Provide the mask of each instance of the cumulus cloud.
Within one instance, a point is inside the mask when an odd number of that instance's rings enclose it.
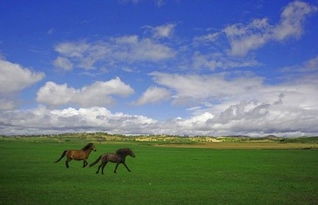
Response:
[[[171,48],[150,38],[141,38],[136,35],[131,35],[127,36],[123,36],[111,38],[103,41],[89,42],[66,42],[56,45],[55,50],[59,55],[53,63],[57,66],[69,70],[75,65],[80,68],[87,69],[94,69],[96,66],[101,64],[105,66],[124,65],[129,65],[138,62],[146,62],[150,63],[163,61],[171,58],[175,56],[176,52]]]
[[[131,87],[123,82],[118,77],[108,81],[98,81],[88,86],[85,86],[80,89],[77,89],[70,87],[66,84],[57,84],[53,82],[48,82],[42,87],[41,87],[37,93],[37,102],[44,104],[51,106],[70,105],[77,105],[85,107],[96,106],[106,106],[110,105],[114,102],[113,95],[127,96],[133,93],[134,91]]]
[[[150,29],[151,32],[154,38],[168,38],[172,36],[174,32],[174,30],[176,26],[176,24],[168,23],[170,24],[166,24],[154,27],[150,26],[145,27],[149,29]]]
[[[12,93],[20,91],[33,84],[43,79],[44,78],[44,74],[39,72],[32,72],[30,69],[22,67],[21,65],[17,64],[4,60],[0,59],[0,94],[5,94]]]
[[[73,108],[59,109],[48,109],[44,107],[38,107],[38,108],[27,110],[5,111],[0,112],[0,132],[7,135],[16,134],[46,134],[57,133],[72,132],[95,131],[104,131],[112,133],[142,134],[147,132],[147,127],[151,126],[157,121],[141,115],[129,115],[122,113],[111,113],[108,109],[101,107],[82,108],[78,109]]]
[[[142,115],[132,115],[121,113],[112,113],[108,109],[100,107],[83,108],[77,109],[73,108],[57,109],[49,109],[42,107],[28,110],[0,111],[0,129],[2,134],[46,134],[72,132],[103,131],[111,133],[130,134],[164,134],[187,135],[205,135],[216,136],[239,135],[262,136],[272,134],[283,136],[294,136],[317,135],[318,109],[304,109],[300,107],[286,105],[284,100],[280,103],[275,102],[271,103],[265,103],[255,100],[250,101],[244,101],[227,107],[223,110],[219,112],[206,111],[188,118],[183,118],[179,117],[171,120],[163,121],[158,121]]]
[[[223,33],[221,32],[216,32],[214,33],[205,34],[203,35],[194,37],[193,42],[196,45],[205,44],[209,44],[215,42],[219,39],[219,36]]]
[[[240,103],[241,101],[258,100],[265,103],[269,103],[277,101],[277,96],[283,96],[284,100],[288,102],[289,105],[295,106],[299,106],[305,109],[315,107],[318,99],[317,91],[318,87],[317,80],[308,80],[308,78],[296,79],[290,82],[282,82],[281,84],[273,85],[269,85],[265,84],[264,79],[258,76],[252,75],[247,75],[232,77],[226,74],[210,75],[196,75],[174,74],[155,72],[150,74],[153,78],[154,82],[173,91],[173,101],[179,103],[186,103],[193,102],[204,105],[208,101],[212,101],[212,107],[220,107],[219,111],[224,109],[232,104]]]
[[[180,118],[175,121],[178,126],[183,128],[182,133],[195,135],[199,134],[206,135],[222,136],[231,135],[240,135],[261,136],[269,134],[275,134],[281,136],[292,136],[315,135],[318,133],[318,129],[315,125],[318,121],[317,115],[318,111],[317,109],[309,110],[301,108],[297,106],[292,106],[276,103],[268,104],[257,101],[245,101],[230,106],[221,112],[213,114],[209,112],[205,112],[194,116],[188,119],[184,119]]]
[[[233,77],[229,78],[225,75],[186,75],[162,73],[151,73],[157,84],[168,88],[174,92],[174,103],[190,104],[196,106],[195,109],[188,109],[193,112],[193,116],[187,119],[179,118],[169,123],[175,125],[177,134],[206,135],[230,135],[241,134],[250,135],[275,134],[288,136],[307,135],[318,134],[317,129],[314,125],[318,123],[318,87],[317,80],[308,80],[308,78],[296,79],[292,81],[274,85],[265,84],[262,78],[255,76],[247,76]]]
[[[11,110],[17,107],[17,103],[16,100],[15,100],[10,96],[1,96],[0,99],[0,110]]]
[[[281,14],[280,22],[278,24],[274,25],[269,24],[267,18],[259,19],[255,19],[247,25],[241,24],[237,24],[231,25],[225,28],[224,32],[228,39],[231,47],[230,54],[236,56],[245,56],[249,51],[254,50],[262,46],[266,43],[270,41],[281,41],[286,39],[290,37],[300,37],[303,32],[303,23],[306,17],[310,14],[317,11],[318,8],[304,2],[295,1],[288,4],[284,9]]]
[[[255,59],[251,58],[238,58],[229,56],[225,56],[224,54],[216,52],[215,53],[207,54],[203,54],[199,52],[195,52],[192,57],[192,67],[196,69],[201,69],[206,68],[212,70],[218,69],[219,68],[223,69],[234,68],[247,67],[251,67],[260,65]]]
[[[247,76],[205,75],[188,75],[160,73],[151,73],[155,83],[163,87],[150,87],[139,100],[139,104],[155,102],[152,100],[162,92],[168,96],[172,95],[173,103],[190,103],[195,106],[188,109],[192,116],[185,118],[178,117],[170,120],[159,121],[140,115],[132,115],[121,113],[113,113],[102,107],[90,107],[77,109],[73,108],[59,109],[50,109],[43,107],[28,110],[0,111],[0,129],[3,134],[33,134],[90,131],[102,131],[125,134],[166,134],[189,135],[211,135],[215,136],[234,135],[244,135],[261,136],[271,134],[282,136],[293,136],[318,135],[317,125],[318,121],[318,87],[317,78],[310,80],[304,78],[273,85],[267,84],[259,76]],[[44,86],[52,93],[43,97],[56,96],[46,101],[55,105],[64,104],[82,104],[92,106],[92,104],[87,104],[86,99],[76,98],[84,95],[93,96],[91,101],[97,101],[93,94],[99,93],[102,87],[110,87],[117,88],[116,84],[122,84],[119,79],[113,79],[116,83],[108,81],[108,85],[95,84],[79,89],[70,88],[66,85],[58,85],[52,88]],[[117,90],[108,89],[107,93],[101,94],[107,97],[112,94],[119,94]],[[120,93],[125,95],[130,93],[129,89],[123,89]],[[157,100],[166,99],[160,96]],[[59,93],[59,96],[54,93]]]
[[[145,1],[143,0],[119,0],[120,2],[125,3],[130,3],[137,4]],[[156,6],[160,7],[164,5],[165,4],[165,0],[153,0],[153,2],[154,2]]]
[[[66,58],[64,57],[60,57],[60,56],[56,58],[53,63],[55,66],[66,70],[72,70],[73,66],[72,62]]]
[[[317,72],[318,70],[318,55],[304,62],[299,65],[295,65],[291,66],[283,67],[281,70],[285,72],[293,72],[300,73],[298,72],[304,73],[313,72]]]
[[[276,40],[283,40],[288,37],[299,37],[303,32],[303,23],[306,17],[310,14],[317,11],[317,7],[314,6],[304,2],[299,1],[296,1],[289,3],[284,9],[281,14],[281,18],[279,24],[274,27],[273,32],[273,38]]]
[[[229,55],[236,56],[240,57],[245,56],[251,51],[255,50],[265,45],[266,43],[274,41],[283,41],[289,38],[298,38],[302,35],[303,31],[304,22],[307,17],[318,10],[316,7],[308,3],[303,2],[299,1],[293,1],[286,6],[281,13],[279,22],[275,24],[270,24],[268,18],[254,19],[248,24],[238,23],[230,25],[218,32],[207,34],[200,36],[194,38],[194,44],[206,44],[210,45],[218,41],[225,35],[226,38],[230,46],[228,53]]]
[[[303,67],[304,70],[309,71],[318,71],[318,55],[316,56],[315,57],[311,59],[306,62],[305,63]]]
[[[4,59],[0,58],[0,74],[1,72],[0,79],[0,110],[7,110],[15,108],[17,105],[16,95],[21,91],[41,80],[45,77],[44,73],[38,72],[34,72],[29,69],[22,66],[18,64],[7,61]]]
[[[117,59],[127,60],[131,62],[138,61],[159,61],[167,59],[174,57],[175,53],[170,47],[166,46],[155,41],[149,38],[144,38],[140,39],[138,36],[135,35],[131,36],[124,36],[116,38],[113,39],[118,48],[116,50],[114,53]]]
[[[155,87],[149,87],[136,102],[135,104],[138,105],[142,105],[151,103],[155,103],[166,100],[170,99],[171,95],[171,94],[169,90],[165,88]]]
[[[239,96],[256,89],[262,85],[262,78],[256,76],[254,77],[241,77],[233,79],[226,79],[224,75],[192,75],[172,74],[166,73],[154,72],[150,74],[153,78],[156,83],[162,86],[167,87],[172,90],[176,93],[173,97],[175,103],[180,103],[197,102],[201,100],[208,99],[214,99],[219,100],[223,98],[228,98],[232,96]]]
[[[257,19],[253,20],[250,24],[247,25],[239,24],[230,25],[224,29],[224,32],[228,39],[230,44],[231,49],[230,50],[230,54],[234,56],[245,56],[250,50],[254,50],[260,47],[270,40],[271,38],[271,30],[272,26],[268,24],[268,20],[264,18],[265,19]]]

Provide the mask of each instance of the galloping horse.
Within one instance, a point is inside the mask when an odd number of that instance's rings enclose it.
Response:
[[[110,162],[117,163],[115,169],[114,168],[114,173],[116,173],[116,171],[119,165],[120,164],[122,163],[130,173],[131,171],[128,167],[125,162],[126,156],[136,157],[135,156],[135,155],[131,149],[127,148],[117,149],[116,153],[107,153],[100,156],[99,157],[96,161],[89,165],[91,167],[93,166],[101,160],[101,163],[98,168],[96,172],[97,175],[98,174],[101,167],[102,169],[102,174],[104,174],[104,168],[108,162]]]
[[[74,159],[75,160],[83,160],[83,167],[86,167],[88,164],[87,160],[92,150],[96,151],[96,149],[93,143],[89,143],[80,150],[65,150],[62,154],[60,158],[56,161],[54,162],[56,163],[60,161],[66,154],[67,158],[65,162],[66,167],[69,168],[69,162]]]

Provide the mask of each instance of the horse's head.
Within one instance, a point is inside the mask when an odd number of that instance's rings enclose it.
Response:
[[[136,156],[132,150],[128,148],[121,148],[123,149],[119,149],[116,151],[116,155],[117,153],[118,155],[126,157],[128,155],[132,157],[136,157]]]
[[[136,157],[136,156],[133,151],[129,149],[129,155],[134,158]]]
[[[96,149],[95,145],[92,145],[91,149],[96,152]]]
[[[87,144],[84,148],[83,146],[82,150],[86,151],[84,150],[91,150],[96,151],[96,148],[94,144],[92,143]]]

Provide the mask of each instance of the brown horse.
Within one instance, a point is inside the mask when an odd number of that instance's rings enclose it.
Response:
[[[117,149],[116,153],[107,153],[100,156],[99,157],[96,161],[89,165],[91,167],[93,166],[101,160],[101,162],[96,172],[97,175],[102,167],[102,174],[104,174],[104,168],[108,162],[110,162],[117,163],[115,168],[114,171],[115,174],[117,169],[119,165],[119,164],[123,164],[130,173],[131,171],[128,167],[125,162],[126,156],[136,157],[135,156],[135,155],[131,149],[127,148]]]
[[[74,159],[75,160],[83,160],[83,167],[87,166],[88,164],[87,160],[92,150],[96,151],[96,149],[93,143],[89,143],[80,150],[65,150],[62,154],[60,158],[56,161],[54,162],[56,163],[60,161],[66,154],[67,158],[65,162],[66,167],[69,168],[69,162]]]

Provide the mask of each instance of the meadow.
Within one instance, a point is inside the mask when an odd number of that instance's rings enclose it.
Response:
[[[13,140],[1,139],[0,144],[1,165],[0,172],[0,204],[140,204],[295,204],[318,204],[318,149],[236,149],[232,147],[225,149],[215,149],[207,147],[199,148],[187,147],[157,146],[143,142],[95,142],[97,151],[92,153],[88,161],[92,162],[101,154],[105,152],[112,152],[121,147],[130,147],[136,153],[136,158],[127,158],[127,164],[132,171],[128,173],[124,166],[120,165],[116,174],[112,173],[116,164],[107,164],[104,175],[95,175],[96,167],[82,168],[82,162],[72,161],[69,169],[65,169],[64,160],[58,163],[53,163],[65,149],[79,149],[84,146],[87,141],[82,139],[61,141],[51,140],[29,140],[17,139]]]

